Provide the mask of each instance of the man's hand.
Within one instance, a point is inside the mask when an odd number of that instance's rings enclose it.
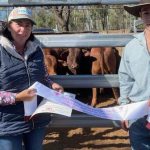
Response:
[[[34,97],[35,95],[36,97],[36,89],[26,89],[22,91],[21,92],[16,94],[16,99],[15,97],[16,101],[28,101],[33,99]]]
[[[129,127],[129,125],[128,120],[123,120],[125,121],[121,121],[121,128],[126,131],[128,131]]]

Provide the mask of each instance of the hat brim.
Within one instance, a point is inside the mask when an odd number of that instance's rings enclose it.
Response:
[[[140,12],[142,7],[145,6],[150,5],[150,3],[143,3],[145,4],[133,5],[134,6],[125,5],[124,8],[127,12],[137,17],[140,17]]]
[[[30,22],[34,25],[36,25],[36,24],[32,19],[24,17],[19,17],[11,20],[17,20],[26,19],[30,21],[32,21]]]

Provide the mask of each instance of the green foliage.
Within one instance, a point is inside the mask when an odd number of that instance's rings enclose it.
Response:
[[[133,23],[134,17],[130,15],[126,12],[124,11],[122,6],[118,6],[112,5],[114,6],[96,5],[98,6],[80,6],[70,7],[71,11],[71,13],[69,21],[69,27],[70,31],[99,31],[127,29],[127,28],[130,29]],[[53,9],[51,9],[44,7],[43,8],[37,9],[36,10],[35,16],[35,20],[37,24],[37,27],[46,27],[55,28],[57,24],[57,26],[62,26],[56,20],[55,16],[52,10]]]
[[[36,10],[36,14],[35,12],[34,17],[36,23],[37,29],[39,27],[43,27],[48,28],[46,27],[55,28],[56,21],[55,20],[55,19],[50,11],[50,10],[42,8],[43,9]]]

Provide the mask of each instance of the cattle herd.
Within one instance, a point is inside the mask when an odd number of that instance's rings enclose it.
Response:
[[[83,75],[87,74],[88,75],[93,74],[91,75],[106,74],[117,74],[120,61],[120,56],[117,49],[114,47],[98,47],[96,48],[47,48],[43,48],[43,51],[45,59],[45,64],[48,71],[49,75]],[[94,106],[97,104],[97,95],[98,89],[93,87],[92,91],[91,95],[92,95],[91,101],[91,105]],[[116,100],[116,103],[119,96],[119,89],[117,88],[112,88],[113,93]]]

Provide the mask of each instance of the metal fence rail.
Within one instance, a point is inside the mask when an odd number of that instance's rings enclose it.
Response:
[[[81,113],[79,114],[73,114],[72,117],[67,117],[56,115],[52,115],[52,119],[49,125],[51,127],[56,127],[61,128],[59,127],[68,128],[71,127],[69,128],[86,127],[113,127],[118,128],[120,127],[120,123],[119,121],[115,121],[111,120],[103,119],[95,117]]]
[[[43,1],[39,0],[23,0],[25,1],[21,0],[1,0],[0,2],[0,6],[4,7],[17,6],[49,6],[66,5],[96,5],[101,4],[106,5],[110,4],[108,5],[112,5],[129,4],[135,4],[141,0],[41,0]]]
[[[132,38],[133,40],[133,38],[132,34],[108,34],[90,33],[82,33],[80,34],[60,34],[42,35],[36,35],[37,38],[40,42],[43,48],[44,47],[98,47],[103,46],[101,47],[108,46],[113,47],[111,46],[118,47],[122,47],[126,45]]]
[[[108,34],[90,33],[83,33],[79,34],[59,34],[39,35],[35,35],[38,40],[41,44],[42,47],[51,47],[53,48],[58,47],[62,47],[66,48],[71,47],[107,47],[122,47],[126,45],[132,38],[133,40],[133,35],[131,34]]]
[[[52,76],[51,75],[51,79],[56,82],[62,85],[66,88],[70,87],[73,88],[84,88],[101,87],[109,88],[114,87],[119,87],[118,76],[118,75],[78,75],[74,76],[68,75],[58,75],[54,76],[56,75]],[[65,128],[72,127],[116,127],[116,128],[120,127],[120,122],[118,121],[109,120],[105,119],[102,119],[92,116],[81,113],[77,112],[79,113],[74,112],[76,113],[73,113],[72,117],[66,117],[58,115],[52,115],[52,121],[51,121],[49,126],[52,127],[61,127]]]
[[[114,74],[112,75],[57,75],[51,76],[51,78],[53,81],[58,83],[62,85],[63,87],[68,88],[90,88],[95,87],[100,88],[100,87],[104,88],[119,87],[118,77],[119,76]]]
[[[42,47],[90,47],[109,46],[123,46],[127,44],[133,37],[131,34],[125,35],[120,34],[104,35],[96,33],[87,33],[85,34],[55,34],[49,35],[43,36],[45,35],[36,35],[36,36],[41,43]],[[60,75],[58,76],[51,76],[51,79],[55,82],[56,82],[62,85],[66,88],[83,88],[102,87],[108,88],[115,87],[119,87],[118,76],[119,75],[78,75],[74,76],[68,75]],[[109,120],[97,118],[93,116],[88,115],[81,113],[78,112],[77,114],[75,113],[72,114],[72,117],[66,117],[58,115],[52,115],[52,119],[49,126],[52,127],[61,127],[65,128],[72,127],[117,127],[117,129],[120,125],[120,122],[118,121]]]
[[[102,35],[93,33],[87,34],[71,34],[46,35],[47,36],[42,35],[38,35],[36,36],[41,43],[42,47],[79,47],[108,46],[123,46],[133,38],[133,36],[131,35]],[[55,82],[59,83],[60,84],[65,88],[86,88],[99,87],[108,88],[115,87],[119,87],[118,77],[119,76],[116,74],[111,75],[75,75],[77,76],[69,75],[57,75],[51,76],[51,79]],[[93,116],[88,115],[81,113],[78,112],[77,114],[75,113],[72,114],[72,117],[66,117],[59,115],[52,115],[52,119],[49,125],[51,127],[64,127],[62,128],[74,127],[120,127],[120,122],[111,120],[97,118]]]

